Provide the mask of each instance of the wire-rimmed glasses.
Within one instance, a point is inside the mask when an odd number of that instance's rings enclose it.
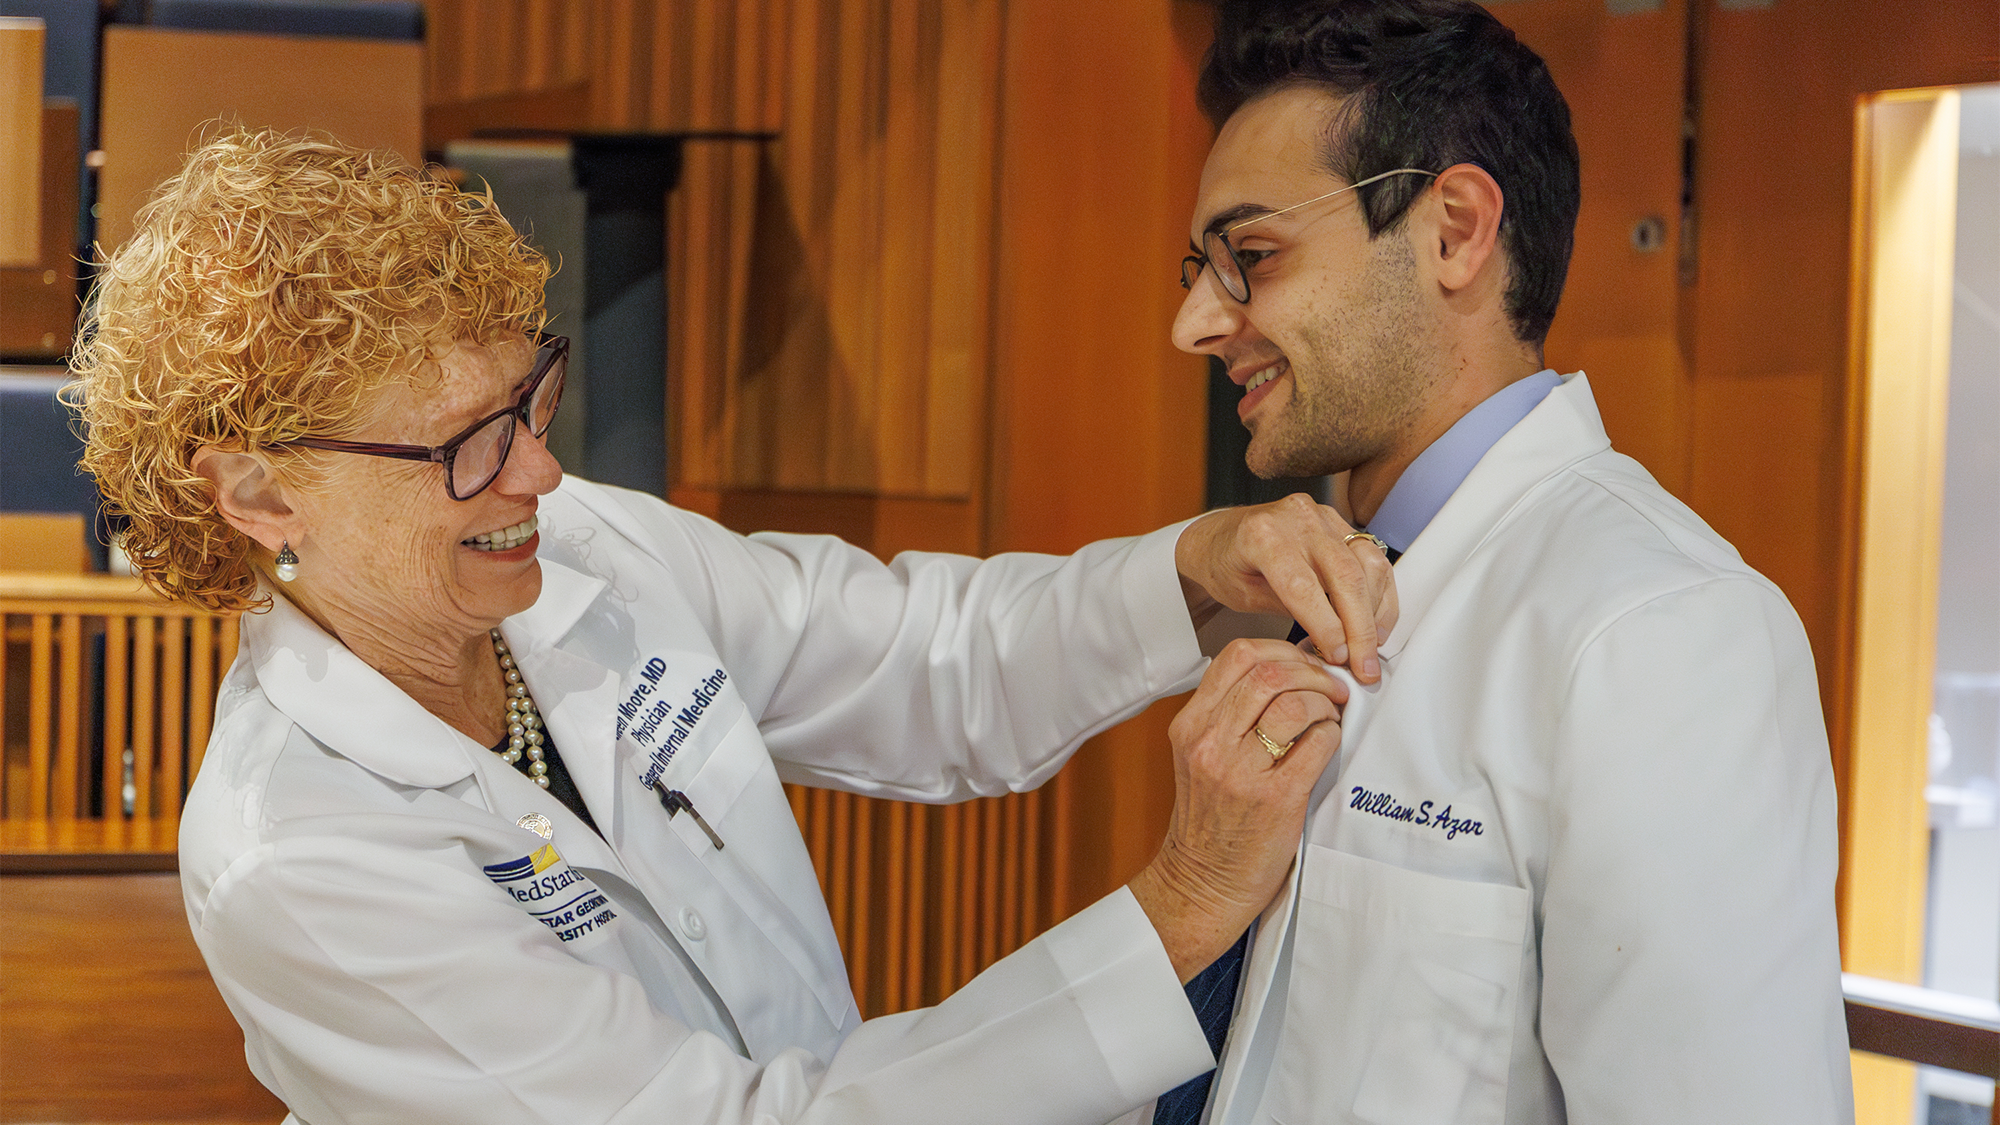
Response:
[[[470,500],[496,480],[511,451],[517,422],[537,439],[546,433],[559,405],[570,346],[567,336],[551,336],[542,341],[529,374],[513,404],[477,421],[440,446],[358,442],[308,437],[270,444],[274,447],[296,446],[331,451],[437,463],[444,465],[446,492],[456,501]]]
[[[1236,222],[1226,227],[1203,232],[1202,253],[1187,255],[1181,261],[1181,286],[1190,290],[1204,268],[1212,268],[1224,291],[1239,303],[1247,304],[1251,297],[1245,266],[1228,237],[1232,232],[1368,185],[1391,176],[1405,174],[1438,175],[1425,169],[1403,168],[1387,171],[1302,202]]]

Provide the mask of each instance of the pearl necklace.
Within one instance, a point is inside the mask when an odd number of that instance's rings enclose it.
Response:
[[[509,737],[508,748],[497,752],[502,759],[510,764],[519,762],[525,753],[530,763],[527,774],[532,781],[543,789],[549,788],[544,747],[545,740],[543,720],[527,689],[510,649],[497,629],[491,629],[489,635],[507,685],[508,703],[504,718]]]

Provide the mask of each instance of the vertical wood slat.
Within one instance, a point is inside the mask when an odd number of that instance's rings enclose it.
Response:
[[[852,872],[852,795],[844,792],[830,793],[828,831],[830,843],[827,862],[830,884],[829,903],[836,926],[842,935],[851,934],[854,908]]]
[[[1029,794],[1024,804],[1025,810],[1019,845],[1022,849],[1023,876],[1026,883],[1022,896],[1022,916],[1016,944],[1024,944],[1040,933],[1046,925],[1040,906],[1046,875],[1042,865],[1041,835],[1043,822],[1042,809],[1046,799],[1045,788]]]
[[[871,1016],[937,1003],[995,960],[1012,952],[1041,932],[1050,899],[1043,832],[1050,821],[1044,793],[1034,792],[935,808],[788,785],[787,800],[805,838],[845,954],[855,995],[864,1015]]]
[[[673,483],[702,487],[879,490],[899,495],[965,498],[976,483],[990,314],[993,169],[996,150],[1000,20],[992,5],[961,2],[933,5],[897,0],[795,0],[787,5],[740,5],[731,17],[716,17],[705,4],[684,8],[690,38],[734,32],[736,59],[699,48],[653,61],[687,73],[657,77],[650,112],[687,113],[703,128],[785,127],[761,170],[751,154],[691,145],[682,185],[671,200],[668,377],[674,403]],[[742,65],[753,45],[784,61],[780,82],[770,64]],[[744,294],[755,293],[759,323],[744,324]]]
[[[1005,849],[1003,843],[1004,801],[982,802],[982,833],[979,841],[981,853],[980,873],[982,878],[979,919],[979,967],[988,964],[1000,956],[1003,918],[1001,909],[1002,869]]]
[[[910,918],[910,878],[916,866],[910,862],[910,808],[901,801],[892,801],[884,811],[882,830],[882,865],[888,876],[882,888],[882,964],[882,1010],[901,1011],[904,1007],[904,966],[911,949],[921,949],[909,942],[906,927]]]
[[[832,853],[831,838],[833,793],[825,790],[809,789],[808,804],[808,815],[805,822],[809,850],[814,859],[823,894],[838,925],[838,915],[834,907],[834,896],[830,858]]]
[[[850,880],[850,914],[845,943],[848,953],[854,994],[865,1002],[873,998],[872,989],[878,976],[874,962],[878,954],[873,921],[874,895],[874,860],[873,833],[877,801],[849,795],[852,840],[852,854],[849,862]]]
[[[53,648],[52,615],[42,611],[31,616],[29,651],[30,684],[29,777],[29,814],[36,818],[46,817],[49,805],[51,743]]]
[[[130,644],[130,618],[122,614],[108,615],[106,629],[105,707],[104,742],[101,765],[103,801],[101,816],[108,821],[122,818],[123,811],[124,754],[129,745],[128,679]]]
[[[979,963],[980,882],[982,829],[988,810],[987,802],[980,802],[966,808],[960,823],[960,861],[956,871],[948,873],[948,877],[955,877],[959,885],[960,907],[959,928],[952,984],[954,988],[961,986],[976,974]]]
[[[176,615],[163,618],[160,724],[160,754],[159,797],[155,815],[177,815],[183,793],[182,781],[185,757],[185,738],[182,725],[185,711],[186,667],[186,650],[183,640],[186,617]]]
[[[82,615],[72,612],[60,613],[59,712],[53,769],[52,818],[73,819],[86,811],[80,804],[88,795],[80,793],[81,720],[83,716],[83,642]]]
[[[213,708],[202,705],[203,701],[214,699],[217,669],[215,619],[205,616],[191,618],[190,671],[189,683],[188,750],[187,776],[191,779],[198,775],[212,728]]]
[[[134,640],[132,705],[130,711],[133,784],[135,788],[134,816],[153,817],[154,758],[157,741],[156,682],[158,619],[150,614],[137,616]]]
[[[961,804],[939,809],[939,899],[933,956],[936,966],[935,988],[944,992],[954,991],[962,982],[958,969],[959,934],[963,930],[964,899],[958,874],[966,866],[962,847],[963,825],[968,809]]]
[[[1000,891],[997,915],[995,957],[1002,956],[1018,946],[1020,941],[1022,870],[1020,850],[1022,816],[1028,796],[1014,793],[1001,802],[1001,823],[996,834],[998,838],[996,845],[1000,854]]]
[[[226,671],[235,661],[240,644],[240,618],[232,616],[223,619],[220,634],[218,659],[221,667]]]
[[[899,1007],[907,1009],[928,1003],[931,999],[925,992],[926,923],[930,897],[927,888],[927,877],[930,867],[931,810],[923,807],[910,809],[909,860],[909,898],[903,915],[907,937],[905,954],[902,960],[903,975]]]

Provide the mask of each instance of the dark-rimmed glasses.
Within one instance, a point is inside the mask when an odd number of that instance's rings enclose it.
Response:
[[[1242,220],[1223,228],[1203,232],[1202,253],[1188,255],[1181,261],[1181,286],[1190,290],[1204,268],[1212,268],[1224,291],[1239,303],[1249,304],[1251,293],[1246,272],[1238,251],[1229,240],[1229,234],[1244,227],[1261,222],[1368,185],[1391,176],[1405,174],[1438,175],[1425,169],[1403,168],[1381,173],[1297,204]]]
[[[445,467],[447,492],[455,501],[467,501],[488,487],[498,476],[510,452],[518,422],[536,439],[545,434],[559,406],[570,344],[566,336],[545,337],[538,350],[530,372],[513,404],[479,420],[440,446],[356,442],[306,437],[271,444],[270,448],[294,446],[346,453],[439,463]]]

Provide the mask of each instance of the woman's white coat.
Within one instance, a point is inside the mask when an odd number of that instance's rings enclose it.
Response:
[[[1153,928],[1127,892],[1115,893],[1004,960],[937,1008],[861,1022],[817,880],[780,781],[931,802],[1030,788],[1051,776],[1081,740],[1195,678],[1202,666],[1172,563],[1175,529],[1091,546],[1073,557],[903,555],[890,566],[825,536],[740,536],[651,498],[570,479],[541,503],[543,594],[502,629],[603,838],[494,755],[419,707],[284,600],[244,621],[242,652],[221,690],[214,736],[182,821],[181,865],[189,917],[219,989],[245,1029],[250,1067],[303,1121],[822,1122],[1103,1122],[1213,1064]],[[725,843],[719,851],[693,816],[663,809],[659,789],[683,793]],[[532,813],[555,826],[549,842],[518,824]]]

